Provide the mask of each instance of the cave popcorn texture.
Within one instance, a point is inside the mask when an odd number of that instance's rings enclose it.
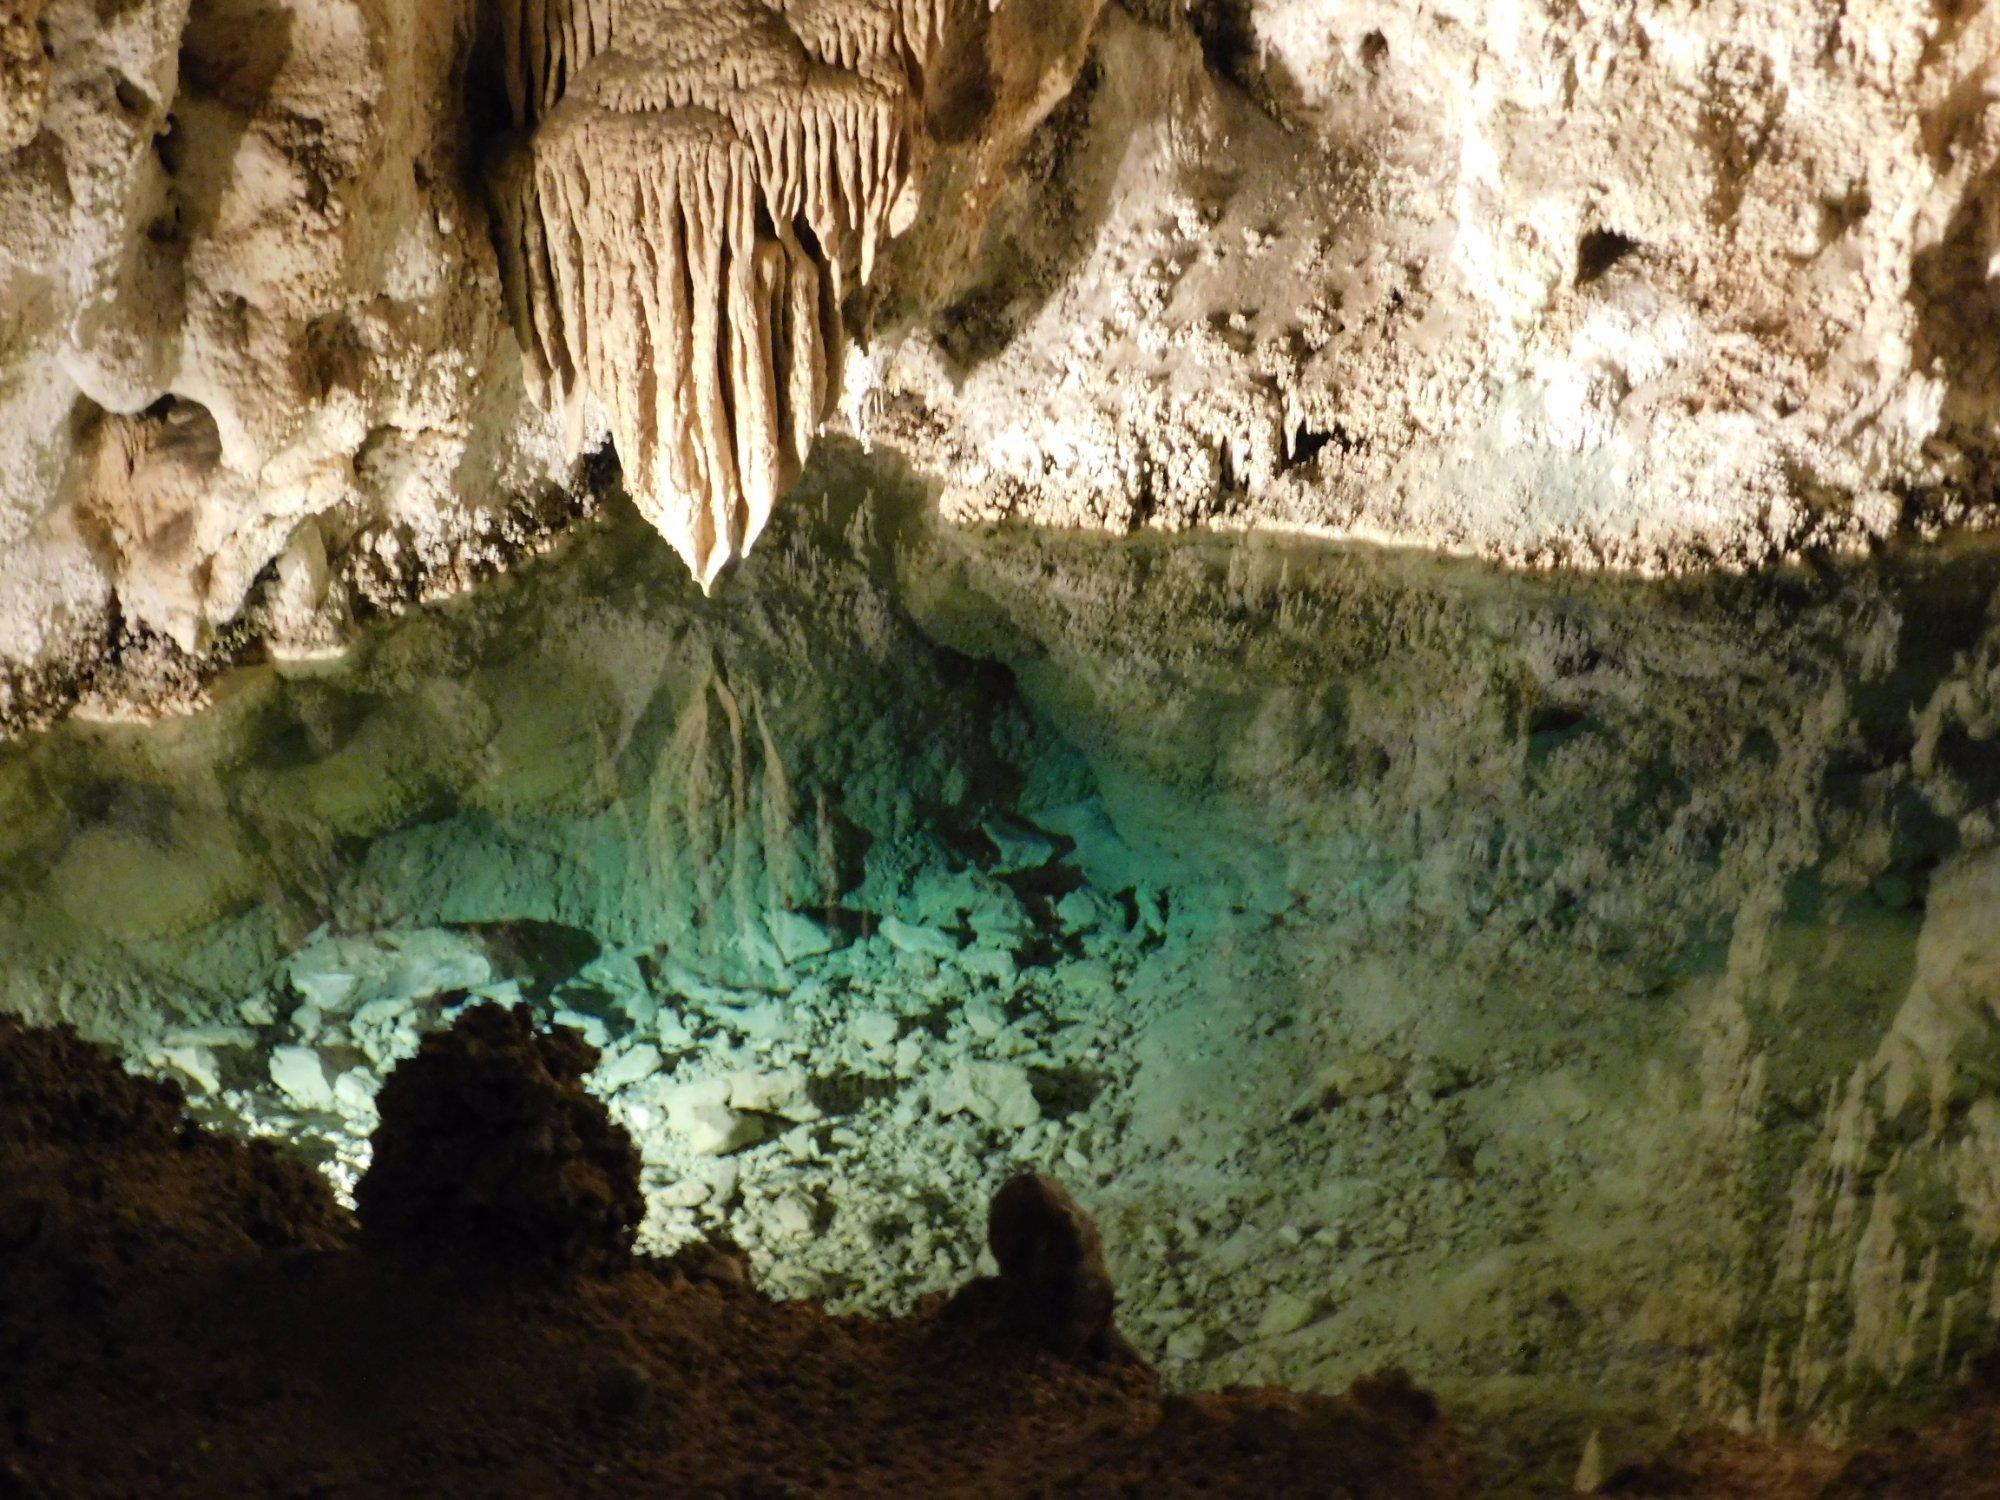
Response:
[[[871,275],[879,243],[909,224],[921,143],[918,113],[921,79],[973,7],[964,0],[694,0],[580,0],[552,5],[506,0],[497,23],[510,107],[522,132],[501,153],[494,175],[506,293],[536,392],[566,413],[576,443],[586,393],[603,404],[633,498],[706,588],[756,541],[778,499],[796,479],[838,391],[843,295]]]

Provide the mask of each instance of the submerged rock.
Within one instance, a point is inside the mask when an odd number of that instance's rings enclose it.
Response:
[[[933,1106],[941,1118],[964,1112],[994,1128],[1018,1131],[1036,1123],[1042,1115],[1028,1073],[1016,1064],[997,1062],[982,1062],[963,1064],[937,1080],[932,1089]]]
[[[335,1091],[318,1052],[307,1046],[282,1046],[273,1050],[270,1069],[273,1082],[286,1097],[303,1110],[332,1111],[338,1106]]]

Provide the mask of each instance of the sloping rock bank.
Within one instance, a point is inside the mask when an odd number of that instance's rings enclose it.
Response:
[[[1467,1463],[1431,1400],[1398,1375],[1363,1381],[1346,1399],[1254,1391],[1170,1397],[1111,1329],[1109,1285],[1090,1225],[1052,1183],[1024,1178],[996,1200],[992,1236],[1002,1273],[894,1321],[842,1318],[759,1294],[730,1246],[706,1244],[664,1261],[630,1255],[638,1205],[636,1155],[579,1081],[595,1054],[574,1035],[536,1036],[518,1013],[482,1006],[430,1041],[384,1094],[380,1179],[365,1182],[359,1223],[340,1212],[312,1170],[271,1149],[214,1137],[186,1120],[173,1087],[130,1077],[72,1035],[0,1019],[0,1495],[700,1495],[1201,1493],[1444,1496],[1471,1492]]]
[[[572,1032],[537,1033],[523,1011],[479,1004],[430,1039],[385,1089],[376,1170],[364,1183],[359,1221],[336,1206],[318,1174],[270,1145],[218,1137],[188,1120],[175,1086],[130,1076],[74,1034],[0,1018],[0,1496],[714,1495],[1250,1495],[1444,1497],[1484,1492],[1464,1444],[1428,1396],[1395,1371],[1362,1380],[1343,1398],[1241,1388],[1219,1395],[1171,1396],[1114,1328],[1115,1298],[1094,1225],[1049,1178],[1018,1177],[994,1198],[988,1233],[998,1272],[898,1319],[833,1317],[811,1302],[775,1302],[752,1287],[743,1256],[724,1240],[656,1259],[630,1253],[640,1213],[637,1154],[581,1081],[597,1054]],[[1576,1490],[1626,1496],[1975,1498],[2000,1495],[1992,1457],[2000,1390],[1990,1368],[1959,1410],[1929,1427],[1853,1453],[1710,1434],[1605,1474],[1586,1455]]]

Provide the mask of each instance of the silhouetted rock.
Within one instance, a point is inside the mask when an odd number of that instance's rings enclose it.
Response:
[[[628,1257],[644,1208],[640,1187],[640,1157],[626,1133],[581,1083],[600,1055],[578,1035],[561,1027],[538,1033],[528,1011],[482,1003],[463,1012],[450,1030],[426,1038],[416,1056],[397,1068],[380,1091],[373,1163],[356,1192],[363,1230],[376,1243],[451,1249],[493,1259],[569,1267],[620,1262]]]
[[[1113,1324],[1117,1298],[1095,1225],[1057,1180],[1043,1174],[1025,1174],[1011,1179],[995,1194],[988,1215],[988,1241],[999,1266],[1000,1276],[973,1282],[954,1297],[951,1311],[959,1318],[1000,1321],[1007,1330],[1067,1359],[1140,1363],[1139,1355]]]

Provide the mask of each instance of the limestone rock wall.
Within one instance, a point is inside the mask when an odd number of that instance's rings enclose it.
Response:
[[[267,568],[297,631],[328,607],[328,554],[343,563],[348,593],[380,592],[492,545],[510,506],[563,469],[558,448],[525,404],[477,193],[467,191],[465,77],[474,21],[470,0],[149,0],[114,8],[64,0],[0,20],[0,266],[0,659],[17,668],[90,659],[121,638],[160,637],[197,652],[242,611]],[[20,680],[2,709],[19,712]]]
[[[699,14],[661,0],[511,6],[495,0],[9,0],[0,10],[0,718],[12,726],[83,698],[106,710],[174,697],[211,660],[261,638],[292,654],[337,648],[352,616],[503,565],[584,493],[577,455],[615,451],[631,492],[709,583],[792,482],[822,420],[906,457],[941,491],[946,515],[1101,527],[1269,527],[1389,538],[1528,563],[1562,560],[1654,570],[1739,563],[1987,514],[1992,486],[2000,229],[1999,5],[1887,0],[1861,7],[1542,0],[1507,7],[1363,0],[1120,0],[1010,0],[999,6],[756,0]]]
[[[1127,6],[1099,30],[1090,72],[997,208],[977,272],[881,360],[869,430],[948,479],[951,513],[1070,524],[1279,526],[1393,539],[1511,559],[1662,568],[1755,561],[1802,546],[1877,536],[1917,514],[1954,513],[1990,498],[1996,412],[1994,382],[2000,6],[1891,0],[1860,6],[1539,1],[1516,5],[1319,0],[1204,0]]]

